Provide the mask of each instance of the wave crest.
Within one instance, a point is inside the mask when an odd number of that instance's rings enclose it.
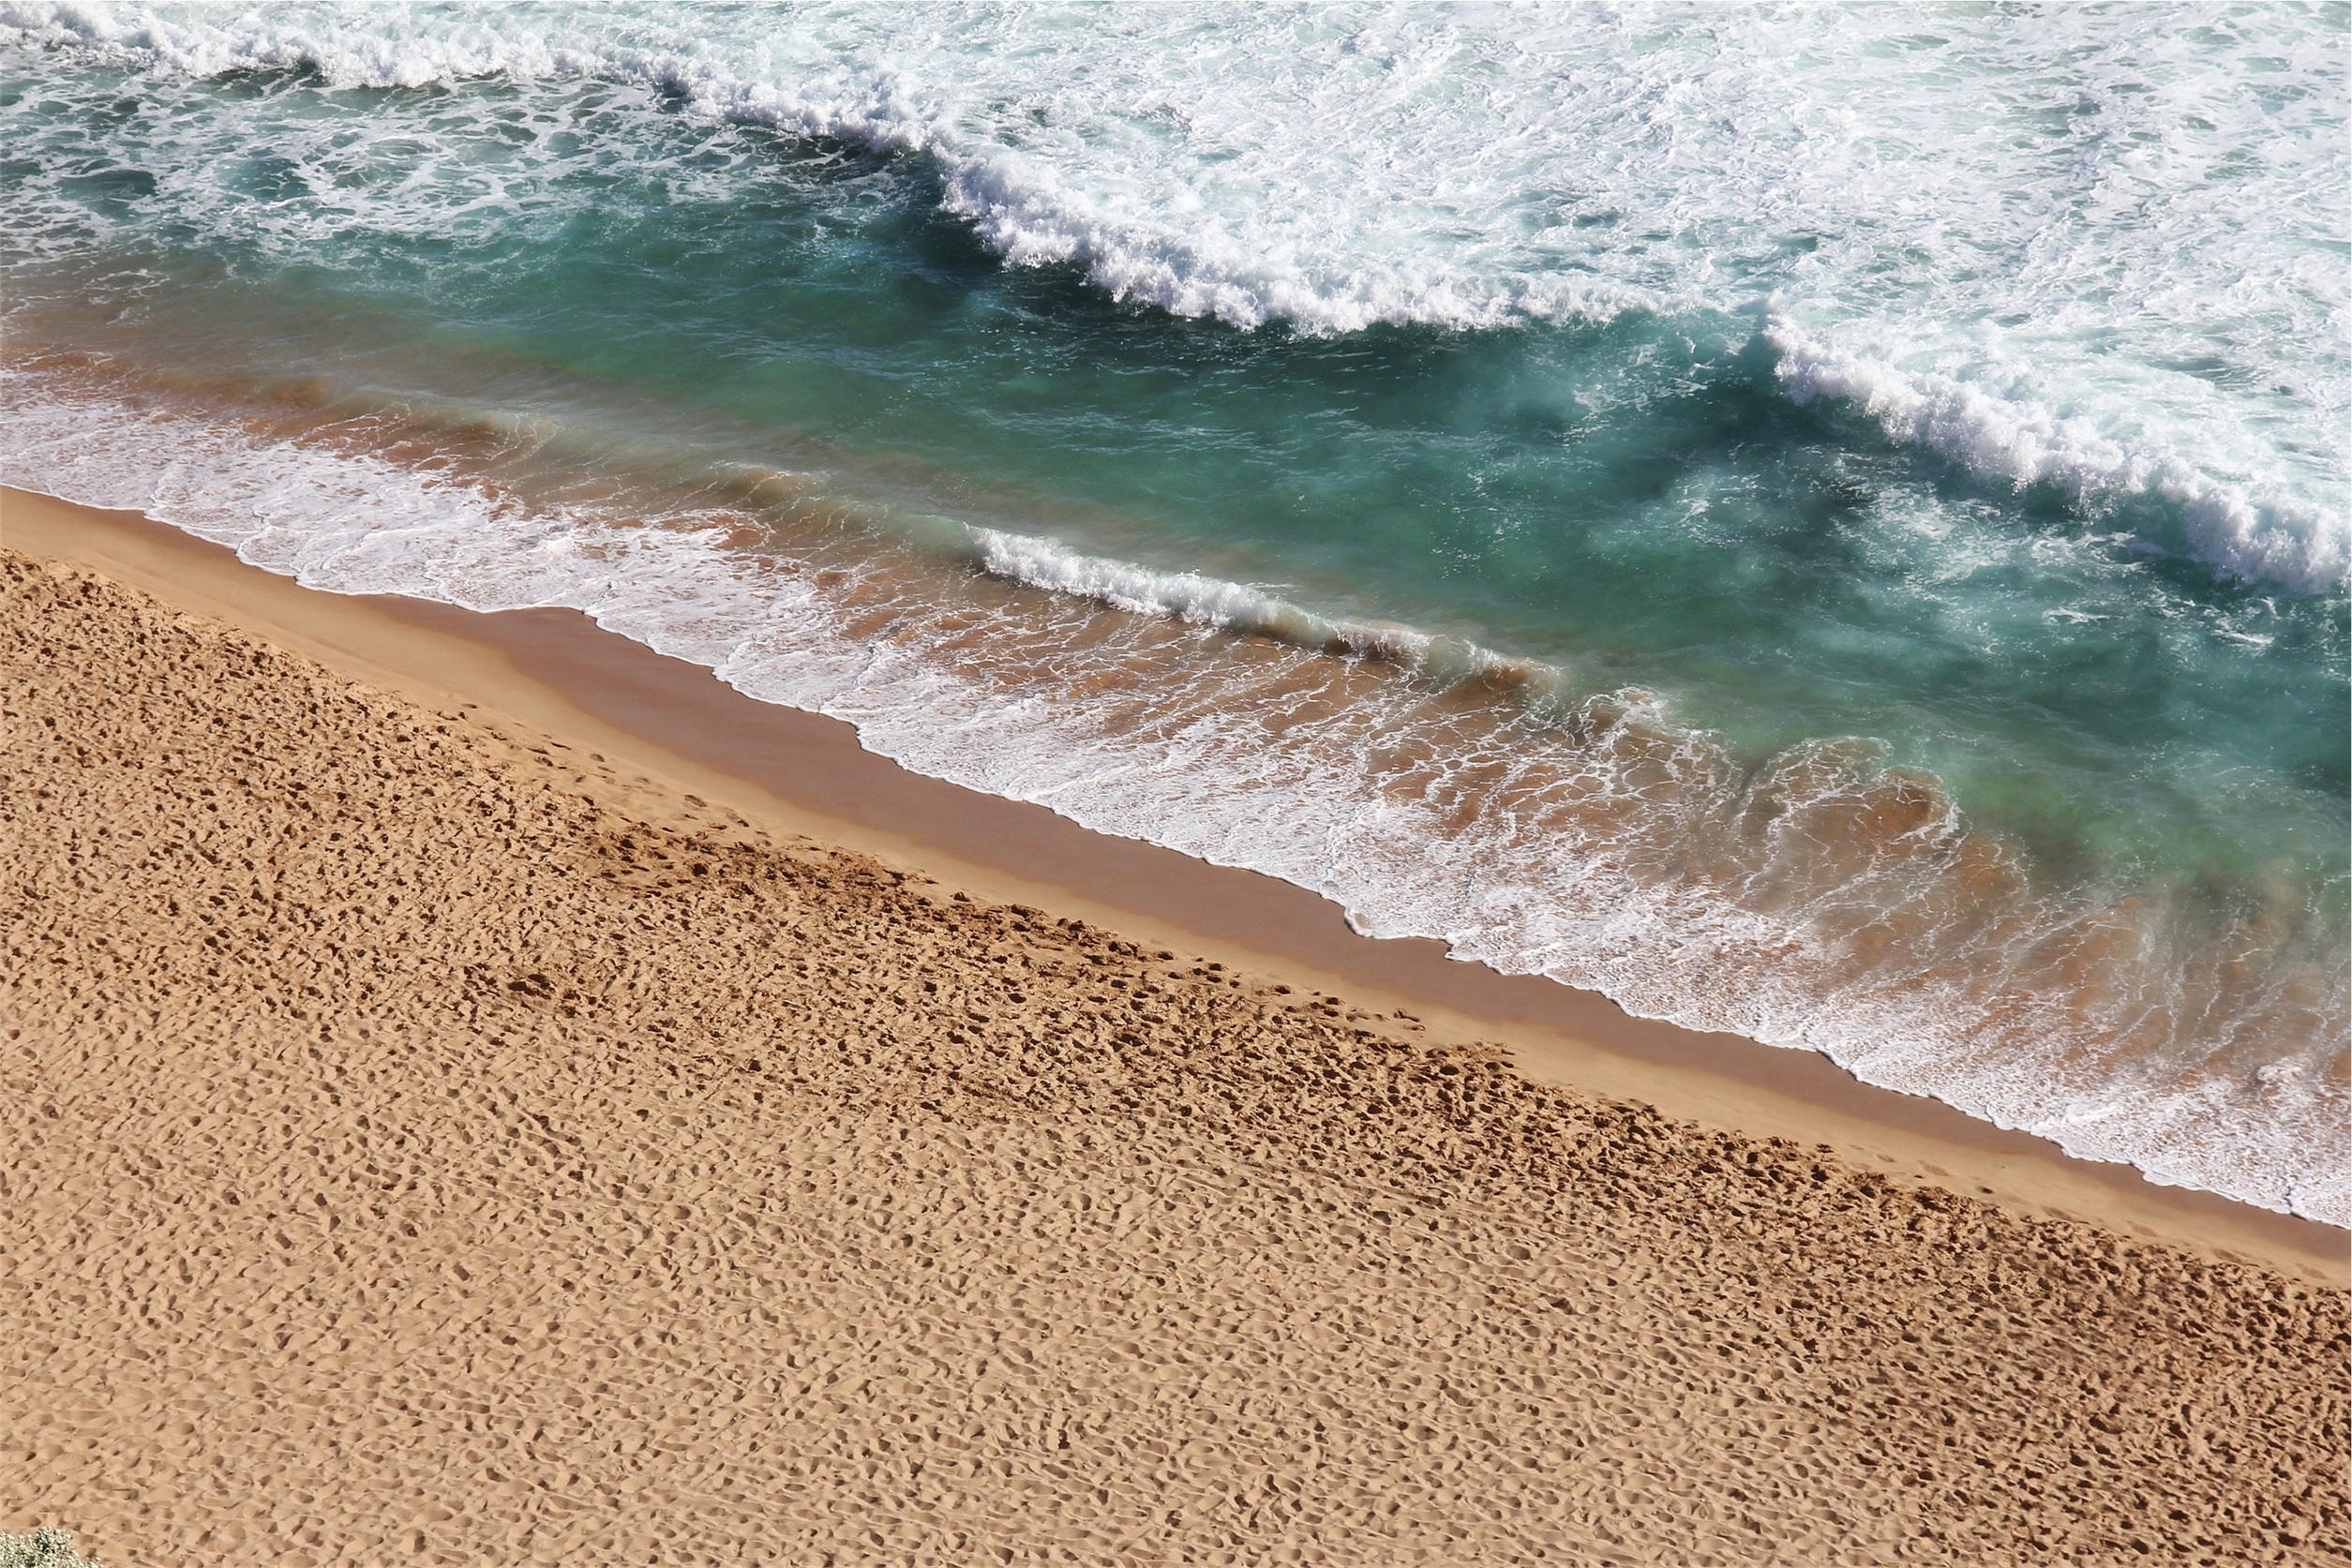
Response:
[[[2284,501],[2266,501],[2206,474],[2173,452],[2135,448],[2107,438],[2085,420],[2061,417],[2039,403],[2000,397],[1974,384],[1939,374],[1916,374],[1818,342],[1786,323],[1775,322],[1762,335],[1780,356],[1775,375],[1787,395],[1801,407],[1825,397],[1848,402],[1877,422],[1890,440],[1933,450],[1976,476],[2019,487],[2050,485],[2079,504],[2095,506],[2142,497],[2158,498],[2178,508],[2190,555],[2241,581],[2274,584],[2304,594],[2338,591],[2345,586],[2352,537],[2344,518]]]

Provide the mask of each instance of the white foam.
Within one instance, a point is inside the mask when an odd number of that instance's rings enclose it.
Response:
[[[1918,440],[1979,473],[2101,497],[2130,489],[2177,505],[2191,551],[2226,572],[2311,592],[2341,583],[2348,546],[2344,420],[2352,404],[2344,268],[2346,92],[2339,38],[2324,20],[2277,7],[2184,31],[2153,10],[1940,15],[1929,31],[1902,7],[1762,14],[1638,6],[1566,16],[1332,7],[1306,16],[1236,3],[1117,11],[816,5],[773,14],[646,5],[592,8],[112,6],[4,2],[0,39],[95,52],[153,72],[312,69],[337,87],[412,87],[477,79],[607,78],[671,96],[691,112],[934,159],[943,203],[1011,264],[1072,264],[1110,293],[1180,314],[1336,334],[1386,322],[1488,329],[1536,319],[1610,320],[1627,311],[1745,313],[1767,299],[1793,394],[1852,396],[1897,440]],[[511,191],[433,197],[417,182],[351,198],[352,222],[440,221],[514,201]]]
[[[2136,449],[2103,436],[2089,420],[2059,417],[2038,402],[1998,397],[1977,385],[1933,373],[1914,374],[1816,342],[1784,323],[1775,323],[1765,335],[1781,355],[1775,374],[1800,406],[1823,397],[1847,400],[1876,420],[1892,440],[1932,448],[1977,475],[2022,487],[2048,484],[2081,503],[2097,505],[2137,497],[2158,497],[2179,508],[2189,554],[2250,583],[2271,582],[2296,592],[2327,593],[2343,589],[2352,540],[2339,518],[2286,502],[2259,503],[2206,475],[2171,451]]]
[[[1056,592],[1074,595],[1134,614],[1170,617],[1191,624],[1269,636],[1311,650],[1380,657],[1416,666],[1427,664],[1438,639],[1404,626],[1327,619],[1258,588],[1191,573],[1172,574],[1073,551],[1053,540],[984,529],[972,529],[979,562],[989,572]],[[1495,663],[1495,656],[1466,645],[1451,665]]]

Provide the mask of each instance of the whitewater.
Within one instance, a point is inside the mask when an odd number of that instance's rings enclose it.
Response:
[[[800,7],[787,14],[679,7],[5,6],[10,349],[0,371],[0,449],[11,483],[151,512],[316,585],[494,607],[564,603],[768,699],[834,714],[907,766],[1326,892],[1367,933],[1442,937],[1459,956],[1598,989],[1641,1014],[1824,1052],[1861,1075],[2173,1180],[2344,1224],[2344,771],[2327,707],[2341,708],[2348,504],[2344,7],[2080,7],[2023,17],[1963,7]],[[842,423],[817,389],[871,374],[930,400]],[[724,235],[673,301],[655,274],[695,222]],[[447,328],[429,354],[360,347],[358,319]],[[967,290],[967,313],[886,295],[891,268]],[[851,319],[803,383],[765,369]],[[987,437],[938,433],[1004,400],[1027,423]],[[939,224],[971,237],[995,276],[955,256]],[[562,311],[499,277],[518,265]]]
[[[1790,396],[1852,398],[1899,434],[2016,485],[2053,479],[2084,498],[2159,492],[2189,504],[2191,548],[2224,569],[2308,590],[2342,580],[2347,559],[2341,426],[2347,412],[2341,132],[2345,77],[2342,7],[2210,7],[2178,15],[2084,7],[2015,24],[2000,13],[1792,7],[1272,10],[1196,7],[1116,14],[910,7],[885,27],[857,5],[797,8],[787,29],[747,17],[737,30],[690,7],[348,8],[274,7],[248,13],[8,4],[0,25],[19,44],[87,47],[190,76],[305,69],[341,88],[418,88],[473,78],[603,76],[673,92],[688,111],[938,159],[943,202],[1011,264],[1074,263],[1100,288],[1181,315],[1338,333],[1397,321],[1465,327],[1704,306],[1752,314],[1774,335]],[[2292,151],[2243,168],[2244,137]]]

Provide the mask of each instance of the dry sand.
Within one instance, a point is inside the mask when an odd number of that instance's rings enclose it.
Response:
[[[7,953],[0,1066],[0,1531],[64,1523],[108,1563],[834,1561],[2339,1562],[2346,1556],[2345,1294],[2276,1271],[1890,1179],[1805,1144],[1715,1130],[1520,1075],[1494,1048],[1186,949],[1145,948],[1056,909],[997,903],[676,790],[492,713],[427,706],[76,568],[0,553],[0,868]]]

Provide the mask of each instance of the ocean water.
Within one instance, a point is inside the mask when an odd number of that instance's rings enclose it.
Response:
[[[11,484],[151,513],[318,586],[493,606],[567,604],[768,699],[836,714],[906,766],[1326,892],[1366,932],[1443,937],[1459,956],[1602,990],[1635,1012],[1826,1053],[1862,1076],[2182,1184],[2345,1224],[2352,1216],[2345,1154],[2348,904],[2347,7],[157,7],[0,4],[0,473]]]

